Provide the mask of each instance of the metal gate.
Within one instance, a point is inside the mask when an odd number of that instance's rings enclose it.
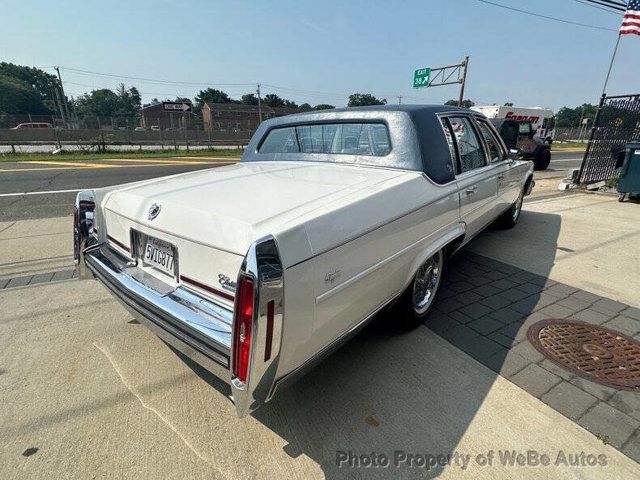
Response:
[[[589,140],[580,169],[579,178],[580,183],[593,183],[611,178],[616,168],[620,166],[626,143],[640,139],[640,94],[633,95],[611,96],[602,95]]]

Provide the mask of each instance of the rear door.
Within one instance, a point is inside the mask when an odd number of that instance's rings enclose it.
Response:
[[[441,118],[450,147],[455,152],[456,160],[456,180],[458,185],[460,212],[461,220],[466,223],[467,239],[471,238],[481,231],[493,218],[497,200],[497,185],[493,169],[488,163],[486,149],[473,121],[470,116],[457,114]]]
[[[517,173],[512,168],[513,161],[508,158],[507,151],[498,134],[489,122],[482,118],[475,117],[476,122],[479,131],[484,142],[489,160],[490,172],[492,172],[496,180],[497,196],[494,214],[496,217],[513,204],[518,197],[520,179]]]

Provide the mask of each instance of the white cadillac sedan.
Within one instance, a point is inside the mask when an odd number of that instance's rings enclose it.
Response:
[[[330,110],[282,117],[262,122],[238,164],[78,193],[74,218],[75,259],[82,278],[96,277],[141,321],[163,340],[229,383],[239,417],[251,412],[349,338],[383,307],[396,309],[395,321],[408,328],[422,323],[434,304],[447,258],[491,223],[512,228],[519,218],[523,199],[533,188],[533,165],[515,158],[483,115],[466,109],[441,106],[388,106]]]

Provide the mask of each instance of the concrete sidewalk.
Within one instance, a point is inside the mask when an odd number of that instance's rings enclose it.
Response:
[[[574,298],[578,287],[637,306],[637,246],[638,204],[619,204],[608,197],[571,193],[558,196],[550,190],[528,200],[519,225],[511,231],[486,231],[469,248],[480,255],[463,253],[449,271],[448,282],[429,326],[400,336],[389,331],[384,317],[263,409],[248,418],[237,420],[225,386],[198,367],[175,354],[142,326],[138,325],[97,282],[74,280],[14,287],[0,284],[0,457],[0,478],[87,477],[158,478],[344,478],[428,478],[440,475],[452,478],[640,478],[639,464],[600,439],[606,439],[635,458],[640,452],[640,439],[629,439],[640,424],[640,405],[623,395],[600,398],[600,390],[587,390],[588,382],[569,378],[534,355],[521,340],[528,324],[541,316],[533,311],[555,303],[568,305],[588,310],[601,299],[587,293]],[[71,268],[70,217],[0,224],[1,278],[8,280]],[[507,466],[500,464],[499,451],[536,452],[549,455],[553,464],[562,455],[604,455],[607,466]],[[396,450],[416,455],[413,467],[406,460],[397,468],[357,468],[335,465],[339,452],[386,455],[392,462]],[[425,469],[419,455],[453,455],[470,460],[464,471],[458,463]],[[514,304],[553,296],[552,303],[528,302],[532,315],[509,319],[501,315]],[[602,321],[611,321],[630,309],[613,302],[614,312]],[[579,409],[590,432],[568,418]],[[494,450],[493,465],[481,466],[482,456]],[[622,415],[610,402],[617,397],[619,408],[633,409]],[[482,284],[490,271],[502,276]],[[22,455],[31,447],[38,450],[31,456]],[[627,268],[628,276],[611,274]],[[575,287],[556,287],[556,280]],[[505,330],[498,337],[492,325]],[[553,393],[568,388],[569,396]],[[498,364],[488,360],[503,355]]]
[[[390,478],[430,478],[440,474],[445,478],[637,478],[640,474],[637,464],[520,388],[507,381],[425,328],[395,337],[382,327],[369,328],[268,406],[239,421],[222,385],[197,367],[183,361],[147,330],[133,321],[96,281],[76,281],[0,291],[0,311],[5,312],[0,323],[0,477],[5,478],[82,478],[93,477],[144,478]],[[546,454],[555,463],[560,455],[598,459],[595,466],[501,466],[498,456],[501,451]],[[341,450],[359,455],[382,454],[393,460],[396,450],[418,456],[411,467],[406,460],[399,467],[373,468],[336,467],[336,457]],[[419,455],[457,455],[469,462],[463,471],[461,463],[427,470]],[[493,466],[483,465],[483,456],[494,450]],[[38,450],[32,456],[22,455],[29,448]]]
[[[0,222],[0,289],[6,286],[2,280],[16,279],[24,277],[28,279],[33,276],[60,271],[69,271],[73,266],[72,221],[72,216],[67,217],[31,220],[26,220],[14,222]],[[11,286],[18,286],[22,284],[14,281]]]

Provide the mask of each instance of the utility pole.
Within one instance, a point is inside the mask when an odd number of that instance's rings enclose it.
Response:
[[[458,107],[462,107],[464,98],[464,94],[466,79],[469,60],[469,56],[466,56],[464,61],[463,64],[463,73],[461,83],[461,87],[459,101]]]
[[[260,83],[258,83],[256,93],[257,91],[258,105],[258,109],[259,121],[261,124],[262,120],[261,101]]]
[[[53,92],[55,96],[56,103],[58,106],[63,123],[66,125],[66,117],[65,113],[60,96],[60,95],[59,91],[57,87],[54,87]]]
[[[401,105],[402,99],[403,96],[401,95],[399,95],[397,96],[398,100],[398,104]]]
[[[64,108],[65,115],[63,115],[63,121],[67,127],[68,129],[67,121],[70,117],[69,108],[67,103],[63,85],[60,72],[58,65],[53,68],[56,70],[60,85],[62,100],[62,101]]]

